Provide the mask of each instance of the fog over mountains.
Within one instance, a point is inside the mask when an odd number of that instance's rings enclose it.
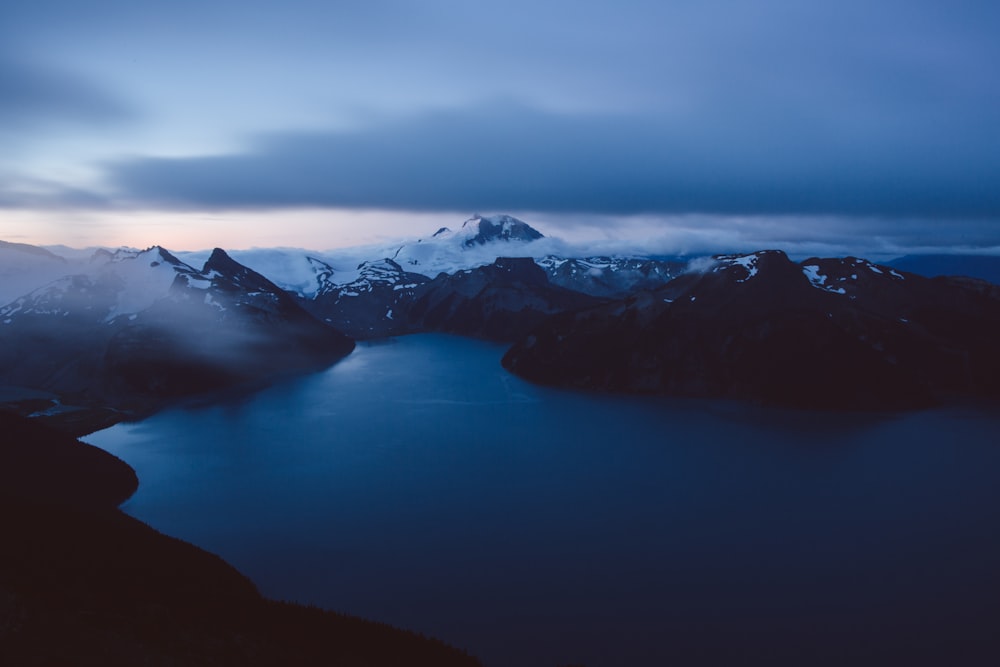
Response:
[[[921,257],[902,258],[910,273],[854,258],[812,259],[797,263],[776,251],[712,257],[554,255],[559,243],[512,216],[475,216],[454,229],[444,227],[416,241],[326,253],[289,249],[173,253],[163,248],[106,250],[64,257],[43,248],[6,243],[0,247],[3,292],[0,297],[0,387],[24,412],[63,415],[78,407],[144,412],[182,396],[267,380],[285,373],[317,370],[350,353],[354,341],[423,332],[446,332],[517,344],[505,359],[506,367],[535,381],[620,391],[732,397],[806,407],[913,407],[954,395],[994,395],[999,391],[990,374],[1000,368],[992,342],[1000,332],[1000,297],[996,286],[974,279],[920,277]],[[989,257],[967,265],[983,273],[997,266]],[[961,268],[961,257],[948,266]]]

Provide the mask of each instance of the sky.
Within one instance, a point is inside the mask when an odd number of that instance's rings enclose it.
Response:
[[[292,246],[321,249],[431,233],[442,225],[456,226],[474,213],[513,213],[546,233],[581,241],[624,242],[680,251],[751,249],[795,245],[854,254],[944,250],[1000,254],[1000,8],[996,1],[852,0],[824,3],[783,0],[567,1],[237,0],[31,0],[0,8],[0,240],[77,245],[163,245],[170,248]]]

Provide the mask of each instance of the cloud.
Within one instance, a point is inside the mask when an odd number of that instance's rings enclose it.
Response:
[[[28,209],[53,210],[78,208],[92,210],[110,208],[111,202],[101,194],[82,188],[78,188],[54,181],[10,173],[0,172],[0,209]]]
[[[130,120],[135,116],[135,110],[121,100],[87,79],[69,72],[5,57],[0,53],[0,133],[55,124],[104,125]]]
[[[586,212],[622,215],[683,213],[870,216],[936,218],[1000,218],[1000,131],[994,122],[959,127],[935,128],[933,116],[917,123],[919,131],[879,133],[879,127],[830,134],[810,124],[808,117],[774,117],[765,109],[727,110],[684,119],[648,114],[568,114],[502,102],[463,109],[426,113],[349,131],[272,134],[261,138],[245,153],[193,158],[137,158],[108,165],[108,177],[125,199],[176,207],[240,207],[323,206],[417,210],[530,210],[542,212]]]

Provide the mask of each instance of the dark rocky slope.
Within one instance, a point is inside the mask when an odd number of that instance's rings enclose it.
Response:
[[[330,612],[266,600],[259,595],[252,583],[222,560],[191,545],[163,535],[118,511],[115,505],[135,489],[135,475],[127,465],[108,454],[20,417],[0,412],[0,522],[5,532],[0,557],[0,665],[275,665],[478,665],[478,661],[437,641],[383,625]]]
[[[896,409],[924,406],[951,396],[999,396],[1000,388],[1000,304],[994,286],[969,279],[928,279],[856,259],[813,259],[797,264],[777,250],[718,258],[702,272],[683,275],[662,288],[588,310],[554,316],[512,347],[503,358],[504,367],[535,382],[602,390],[748,399],[765,403],[809,408]]]
[[[452,333],[502,341],[515,340],[536,326],[549,315],[593,305],[601,301],[584,294],[550,284],[544,270],[529,258],[501,258],[492,264],[474,269],[459,271],[452,275],[442,274],[416,291],[413,302],[405,312],[411,332],[426,331]]]
[[[544,270],[529,258],[499,258],[491,264],[450,274],[442,273],[432,280],[422,275],[406,271],[392,259],[362,263],[360,278],[344,285],[325,287],[312,299],[300,302],[318,318],[358,339],[368,339],[422,332],[444,332],[502,341],[513,341],[535,326],[548,315],[600,303],[601,300],[550,283]]]

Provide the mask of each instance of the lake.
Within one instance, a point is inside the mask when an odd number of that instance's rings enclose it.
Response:
[[[136,424],[122,424],[84,438],[130,462],[140,476],[140,488],[122,509],[156,528],[218,554],[244,572],[266,596],[320,605],[433,635],[480,656],[488,667],[583,665],[594,667],[716,663],[825,664],[912,662],[992,663],[1000,654],[1000,413],[995,408],[951,407],[906,414],[852,414],[785,411],[726,402],[618,397],[531,386],[501,369],[502,346],[449,336],[419,335],[360,345],[353,354],[325,372],[284,381],[261,391],[170,409]]]

